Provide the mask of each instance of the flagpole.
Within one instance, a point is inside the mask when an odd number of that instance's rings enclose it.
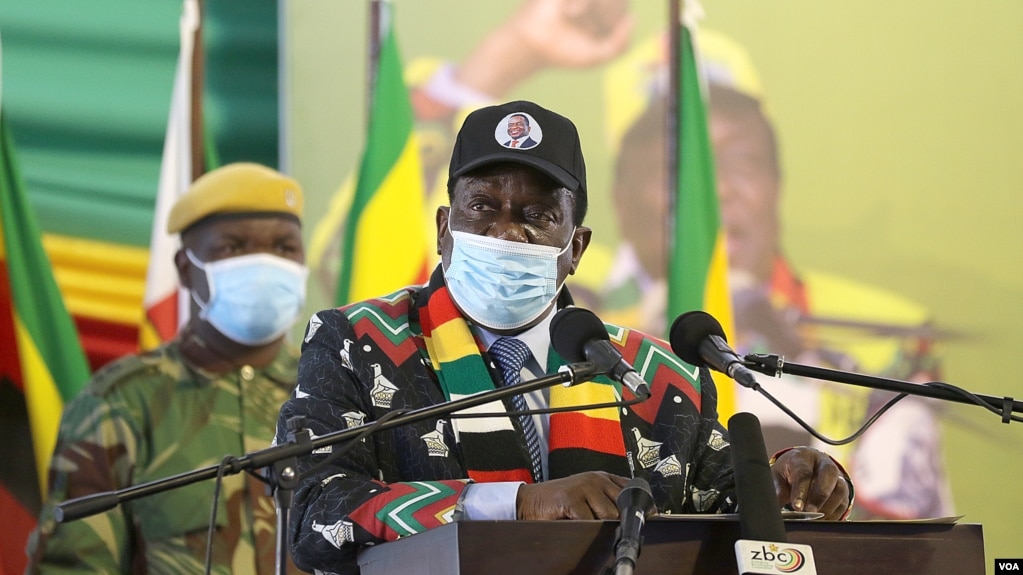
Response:
[[[139,327],[139,345],[142,350],[151,349],[172,338],[188,320],[191,301],[187,290],[181,289],[173,262],[174,254],[180,247],[179,235],[166,233],[166,219],[173,205],[195,179],[205,171],[202,121],[203,61],[201,46],[201,26],[202,12],[200,0],[182,0],[182,10],[179,22],[179,47],[160,168],[150,242],[150,251],[143,302],[144,314]]]
[[[199,177],[205,173],[205,156],[203,118],[204,66],[203,29],[204,9],[204,0],[195,0],[198,14],[197,25],[194,32],[191,65],[190,100],[191,104],[190,129],[191,173],[191,181],[195,181]]]
[[[667,196],[666,225],[664,229],[663,245],[667,247],[665,251],[665,277],[671,277],[670,268],[676,234],[675,234],[677,203],[680,191],[679,169],[680,123],[680,107],[681,101],[680,86],[681,76],[680,71],[681,25],[680,20],[683,0],[669,0],[669,36],[668,87],[666,97],[666,115],[667,135],[666,139]],[[667,325],[671,325],[673,318],[667,317]],[[671,312],[669,305],[666,314],[670,316]]]
[[[371,117],[378,72],[381,46],[381,32],[382,0],[370,0],[369,28],[368,65],[367,73],[366,116],[367,128]]]

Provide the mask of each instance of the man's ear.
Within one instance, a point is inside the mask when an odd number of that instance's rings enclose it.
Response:
[[[439,206],[435,218],[437,229],[437,254],[441,255],[441,249],[442,239],[447,236],[448,228],[449,206]]]
[[[582,257],[591,241],[592,234],[592,230],[585,226],[578,226],[575,231],[571,240],[572,260],[572,266],[569,273],[574,275]]]
[[[180,285],[185,288],[191,290],[192,287],[188,271],[191,264],[184,247],[175,252],[174,261],[177,272]]]

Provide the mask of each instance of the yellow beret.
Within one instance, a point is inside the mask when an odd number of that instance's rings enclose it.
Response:
[[[168,219],[167,233],[177,233],[210,215],[226,213],[250,213],[269,212],[291,214],[301,219],[303,206],[303,196],[301,187],[295,180],[272,169],[255,163],[233,163],[211,171],[198,178],[173,206]]]

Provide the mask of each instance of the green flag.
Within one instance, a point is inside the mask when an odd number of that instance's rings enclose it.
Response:
[[[0,308],[0,344],[2,348],[0,364],[0,392],[3,398],[2,427],[12,433],[0,440],[0,460],[5,471],[0,476],[0,514],[6,523],[6,536],[21,542],[18,557],[0,557],[0,567],[23,564],[24,543],[34,523],[38,505],[45,490],[46,471],[55,443],[64,403],[72,398],[86,382],[90,373],[76,330],[55,282],[34,214],[24,192],[14,155],[13,140],[2,110],[0,110]]]
[[[709,136],[707,115],[690,32],[685,26],[681,26],[679,86],[678,187],[675,205],[674,222],[669,266],[668,323],[686,311],[704,310],[718,319],[727,334],[732,332],[732,315],[728,276],[726,240],[721,221],[712,149]],[[719,382],[721,412],[726,414],[733,404],[730,381],[723,377]]]
[[[335,301],[339,305],[385,294],[407,285],[424,282],[428,273],[428,236],[424,228],[423,207],[425,194],[417,141],[413,129],[414,116],[402,73],[402,68],[388,3],[382,3],[382,26],[376,85],[372,94],[368,132],[353,200],[345,225],[340,273]]]

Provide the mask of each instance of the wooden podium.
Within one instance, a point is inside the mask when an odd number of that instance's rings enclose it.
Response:
[[[472,521],[454,523],[390,543],[365,549],[358,558],[363,575],[599,575],[613,563],[613,545],[618,521]],[[819,575],[905,575],[947,573],[962,575],[985,575],[982,527],[977,524],[878,522],[785,521],[789,542],[811,545]],[[635,575],[728,575],[737,573],[734,543],[740,533],[737,519],[653,518],[644,526],[642,547]]]

